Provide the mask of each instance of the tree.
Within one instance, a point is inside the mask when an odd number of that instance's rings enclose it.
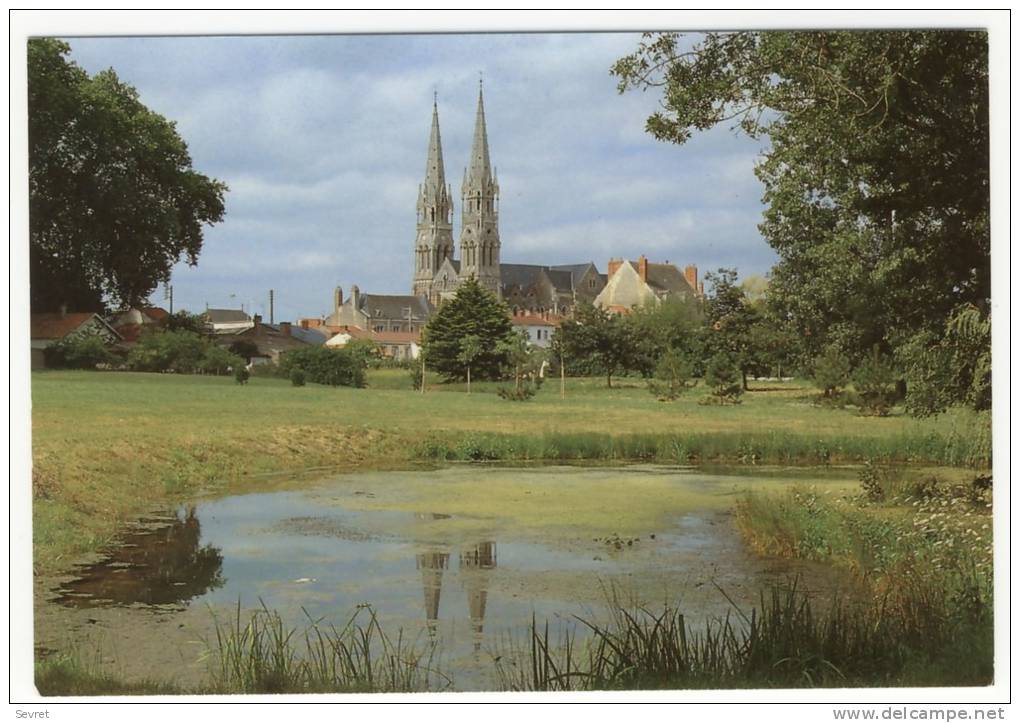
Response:
[[[692,360],[700,358],[704,309],[698,299],[673,297],[656,304],[647,304],[639,307],[623,319],[630,330],[635,352],[634,361],[636,369],[646,376],[653,376],[662,356],[673,350],[681,352]]]
[[[472,335],[479,340],[482,350],[470,366],[475,377],[492,380],[499,379],[506,360],[505,351],[500,349],[500,343],[509,339],[513,331],[509,311],[505,304],[473,278],[469,278],[457,288],[453,298],[443,303],[425,326],[422,336],[422,348],[428,368],[435,370],[449,380],[465,380],[468,366],[461,359],[463,339]]]
[[[693,374],[693,365],[688,355],[676,349],[671,349],[664,353],[660,358],[656,366],[654,379],[650,380],[648,385],[649,391],[661,401],[674,401],[690,387],[689,381]]]
[[[233,342],[229,345],[229,352],[244,359],[246,363],[250,363],[253,356],[258,356],[260,352],[256,343],[247,339],[241,339]]]
[[[813,356],[832,341],[859,357],[876,343],[889,351],[924,329],[940,336],[953,309],[966,302],[985,312],[990,301],[988,39],[983,31],[826,31],[710,33],[693,39],[671,33],[647,37],[636,52],[612,66],[621,90],[662,88],[662,108],[648,119],[647,130],[661,140],[683,144],[695,132],[729,121],[753,138],[769,138],[769,147],[755,171],[765,187],[762,233],[779,257],[770,282],[770,299],[806,338],[806,353]]]
[[[70,51],[68,44],[50,37],[28,41],[28,107],[31,310],[52,311],[65,304],[73,308],[101,311],[107,304],[137,306],[161,283],[169,280],[172,266],[182,258],[195,265],[202,246],[202,226],[223,220],[225,184],[194,171],[188,149],[172,122],[144,107],[135,89],[121,81],[111,68],[92,77],[65,57]]]
[[[201,368],[202,360],[210,343],[207,339],[189,331],[169,331],[156,330],[144,332],[128,355],[128,363],[135,371],[192,373]]]
[[[748,390],[747,374],[760,370],[763,366],[758,349],[755,345],[756,335],[752,333],[756,325],[760,323],[760,313],[746,298],[744,289],[737,283],[737,272],[733,269],[719,269],[717,273],[707,273],[705,279],[711,286],[711,290],[705,301],[706,346],[709,353],[715,355],[723,354],[735,363],[741,372],[742,389]]]
[[[741,383],[739,366],[734,358],[725,352],[719,352],[707,361],[704,381],[711,391],[711,396],[704,399],[701,403],[722,404],[740,404],[739,398],[744,389]]]
[[[575,309],[574,318],[563,321],[556,334],[568,359],[587,359],[595,372],[606,375],[607,387],[612,388],[612,376],[634,369],[637,365],[638,355],[632,331],[625,319],[590,304],[579,304]]]
[[[471,365],[481,356],[483,349],[481,341],[478,336],[472,334],[461,339],[460,346],[460,352],[458,356],[458,361],[465,365],[467,374],[467,393],[471,394]]]
[[[202,315],[192,314],[185,310],[181,310],[167,317],[163,325],[166,330],[172,331],[185,330],[201,335],[207,334],[208,326],[205,319]]]
[[[815,385],[820,389],[824,398],[832,400],[839,397],[840,390],[846,387],[849,382],[851,370],[848,358],[842,353],[837,345],[831,344],[826,348],[825,352],[814,360],[812,372]]]
[[[245,360],[239,356],[224,348],[211,343],[209,343],[199,363],[199,368],[204,372],[217,375],[226,374],[229,370],[245,366]]]

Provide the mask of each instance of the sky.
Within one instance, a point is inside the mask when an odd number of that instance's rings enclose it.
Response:
[[[109,67],[138,90],[143,104],[174,121],[189,147],[195,169],[228,184],[225,220],[207,229],[197,268],[178,263],[173,272],[174,309],[241,308],[268,316],[268,290],[275,290],[275,321],[330,313],[333,287],[357,284],[364,293],[410,294],[418,185],[424,178],[433,96],[437,94],[446,173],[455,193],[454,239],[460,234],[460,184],[471,141],[480,73],[483,80],[490,151],[502,191],[500,222],[503,262],[553,265],[593,261],[603,273],[609,258],[618,256],[697,265],[700,272],[735,266],[742,277],[766,273],[776,258],[759,233],[762,188],[752,171],[764,145],[723,126],[697,135],[683,147],[654,140],[643,128],[660,99],[654,91],[619,94],[609,66],[637,48],[641,36],[633,33],[568,34],[382,35],[68,38],[72,59],[92,74]],[[162,289],[152,299],[166,307]]]

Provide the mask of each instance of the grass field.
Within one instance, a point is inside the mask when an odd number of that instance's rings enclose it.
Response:
[[[565,398],[560,398],[558,380],[550,380],[531,401],[519,403],[499,399],[493,384],[475,383],[469,396],[460,385],[434,385],[424,395],[413,392],[407,371],[377,370],[370,373],[368,389],[291,386],[287,380],[256,378],[243,387],[226,377],[59,371],[32,374],[34,545],[36,572],[51,573],[106,542],[119,521],[162,501],[181,499],[204,490],[223,490],[267,482],[252,479],[259,474],[315,468],[399,465],[422,459],[661,459],[736,462],[856,462],[876,456],[900,461],[985,467],[990,464],[989,418],[958,411],[929,420],[915,420],[897,413],[885,418],[859,417],[851,410],[817,408],[810,402],[815,390],[802,383],[756,382],[739,406],[698,405],[705,392],[700,387],[676,403],[657,402],[639,379],[622,379],[610,390],[601,379],[569,379]]]

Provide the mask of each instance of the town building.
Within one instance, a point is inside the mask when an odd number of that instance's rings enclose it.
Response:
[[[36,313],[30,314],[30,340],[31,356],[30,363],[32,369],[46,368],[46,349],[52,345],[78,337],[96,336],[109,346],[119,343],[123,338],[110,324],[97,314],[92,312],[69,312],[63,309],[57,312]]]
[[[668,263],[650,263],[643,254],[637,261],[626,261],[618,258],[610,259],[608,266],[608,282],[593,301],[594,305],[616,313],[629,313],[633,308],[648,305],[657,305],[667,298],[691,299],[703,297],[703,284],[697,280],[697,267],[690,265],[682,273],[675,265]]]

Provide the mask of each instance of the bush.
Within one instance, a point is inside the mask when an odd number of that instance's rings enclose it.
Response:
[[[185,330],[175,331],[154,331],[143,333],[137,344],[128,355],[128,363],[135,371],[192,373],[199,369],[210,343],[207,339],[193,332]]]
[[[236,370],[239,367],[243,367],[245,363],[241,357],[223,348],[210,343],[200,362],[199,367],[203,372],[213,374],[219,375],[228,373],[232,369]]]
[[[720,353],[711,358],[706,366],[705,377],[705,383],[711,390],[711,396],[701,401],[705,404],[740,404],[739,398],[743,391],[741,379],[741,373],[735,361],[728,355],[724,353]]]
[[[895,396],[895,384],[894,371],[887,358],[881,355],[877,345],[853,373],[854,385],[858,394],[861,412],[868,415],[883,416],[888,414]]]
[[[360,351],[350,351],[346,349],[334,349],[324,346],[319,346],[289,351],[283,354],[280,361],[280,374],[288,379],[295,368],[301,369],[306,375],[307,380],[314,383],[339,386],[365,387],[367,359]]]
[[[679,350],[669,350],[662,355],[655,367],[654,378],[648,382],[648,390],[661,401],[674,401],[692,385],[688,382],[693,372],[693,366],[688,356]]]
[[[95,369],[99,364],[113,364],[118,360],[100,337],[79,335],[70,337],[46,348],[43,353],[47,366],[56,368]]]
[[[840,391],[848,385],[850,377],[850,364],[848,359],[836,345],[829,345],[823,354],[814,360],[812,374],[815,385],[821,390],[823,399],[834,400],[841,398]]]
[[[502,386],[498,388],[497,393],[500,398],[510,401],[526,401],[530,399],[535,395],[537,385],[526,383],[516,387],[512,387]]]
[[[306,383],[306,375],[303,369],[296,367],[290,371],[290,380],[293,387],[303,387]]]
[[[244,366],[242,365],[235,368],[234,375],[236,383],[243,385],[247,384],[251,376],[249,370]]]

